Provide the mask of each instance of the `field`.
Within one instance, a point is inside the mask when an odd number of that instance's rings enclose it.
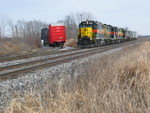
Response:
[[[4,39],[0,39],[0,48],[3,48],[1,49],[0,50],[0,55],[8,54],[15,53],[20,53],[32,51],[34,49],[36,49],[40,47],[41,46],[37,44],[33,42],[34,43],[28,43],[24,40],[18,39],[10,39],[8,40]]]
[[[125,48],[121,51],[114,54],[105,55],[101,58],[94,61],[91,61],[89,70],[87,70],[87,76],[73,77],[71,81],[67,80],[54,82],[55,83],[47,83],[47,90],[42,93],[35,92],[34,90],[26,92],[23,94],[17,94],[11,102],[9,106],[5,109],[5,113],[149,113],[150,111],[150,59],[149,61],[150,55],[150,42],[148,41],[136,46]],[[49,90],[49,85],[53,85],[53,89]]]
[[[0,49],[0,55],[15,53],[19,53],[30,52],[36,50],[38,50],[39,49],[41,45],[38,45],[40,44],[34,42],[32,43],[27,43],[23,40],[17,39],[17,42],[15,39],[9,40],[0,39],[0,48],[4,48],[2,49]],[[77,40],[75,39],[68,39],[64,45],[64,46],[75,47],[76,47],[77,43]]]

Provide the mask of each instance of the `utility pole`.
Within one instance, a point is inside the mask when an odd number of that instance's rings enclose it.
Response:
[[[80,14],[81,18],[81,23],[82,21],[82,14]]]

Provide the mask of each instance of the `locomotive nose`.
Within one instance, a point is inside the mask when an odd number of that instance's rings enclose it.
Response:
[[[86,37],[92,38],[92,28],[88,27],[84,28],[81,28],[81,38]]]

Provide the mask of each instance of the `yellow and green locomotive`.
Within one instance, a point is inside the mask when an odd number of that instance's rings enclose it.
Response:
[[[78,46],[85,47],[94,47],[99,46],[105,44],[109,44],[122,42],[133,38],[137,38],[136,33],[131,31],[125,30],[126,29],[110,26],[112,25],[102,24],[101,22],[95,21],[90,21],[86,20],[88,21],[84,21],[79,24],[79,29],[78,42]],[[135,34],[134,35],[134,36],[131,35]]]
[[[96,46],[99,42],[100,43],[102,39],[100,38],[104,36],[101,36],[105,34],[104,33],[102,27],[102,23],[93,21],[84,21],[80,23],[79,26],[79,32],[78,41],[78,45],[88,47],[92,47]]]

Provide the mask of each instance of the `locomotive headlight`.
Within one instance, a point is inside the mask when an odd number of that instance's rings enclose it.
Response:
[[[44,43],[44,40],[41,40],[41,44],[43,47]]]

